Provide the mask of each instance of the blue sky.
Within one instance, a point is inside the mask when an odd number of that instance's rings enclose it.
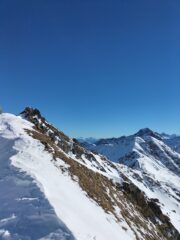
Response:
[[[17,0],[0,0],[0,81],[1,85],[0,104],[6,112],[18,113],[26,106],[32,106],[40,109],[44,116],[69,135],[75,137],[81,136],[108,137],[134,133],[140,128],[149,127],[157,131],[180,134],[180,13],[180,0],[174,0],[93,0]]]

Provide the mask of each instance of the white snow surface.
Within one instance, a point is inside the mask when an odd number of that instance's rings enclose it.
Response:
[[[17,153],[11,155],[10,159],[12,166],[18,168],[20,172],[24,172],[28,175],[33,178],[35,182],[47,198],[49,202],[53,207],[58,217],[69,229],[77,240],[104,240],[108,239],[119,240],[131,240],[136,239],[134,234],[126,223],[127,222],[119,223],[118,224],[113,215],[105,213],[103,209],[92,200],[88,198],[85,192],[83,192],[77,182],[73,181],[67,173],[63,173],[58,167],[64,164],[62,160],[58,160],[56,165],[52,158],[52,155],[46,152],[43,145],[39,141],[34,139],[25,132],[24,129],[32,129],[33,125],[19,116],[17,116],[10,114],[4,113],[0,115],[0,135],[1,141],[6,140],[14,140],[13,150]],[[51,233],[46,237],[41,239],[60,239],[57,231],[57,233]],[[5,239],[10,236],[6,230],[1,229],[0,234]],[[29,199],[21,198],[23,199],[15,199],[18,201],[24,201]],[[29,200],[32,201],[34,198],[30,196]],[[66,239],[65,234],[61,239]]]
[[[180,233],[180,154],[172,149],[163,142],[163,140],[158,139],[154,133],[154,137],[147,134],[145,134],[141,136],[133,135],[127,137],[123,137],[116,139],[110,139],[104,140],[99,144],[90,146],[90,148],[98,152],[99,153],[103,154],[111,160],[116,162],[120,161],[116,165],[128,178],[150,198],[154,198],[158,199],[161,208],[164,214],[168,215],[172,223]]]
[[[173,134],[171,135],[165,134],[161,134],[161,138],[162,137],[164,142],[177,152],[180,153],[180,136],[178,135]]]

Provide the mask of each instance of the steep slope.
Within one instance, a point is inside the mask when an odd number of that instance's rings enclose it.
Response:
[[[10,114],[4,114],[0,116],[0,207],[0,239],[24,240],[27,239],[40,239],[43,235],[44,239],[63,239],[75,240],[72,234],[62,221],[58,218],[43,192],[35,182],[33,177],[29,173],[28,175],[23,171],[23,167],[21,161],[23,160],[23,156],[31,162],[32,160],[28,157],[33,157],[33,155],[37,155],[36,158],[41,159],[35,152],[25,156],[23,139],[29,140],[27,135],[26,137],[23,128],[30,129],[32,128],[32,124],[17,117]],[[34,145],[34,152],[39,146]],[[21,168],[17,168],[18,164]],[[21,150],[18,150],[20,146]],[[25,152],[28,154],[28,150]]]
[[[18,236],[22,239],[76,239],[80,240],[93,239],[100,240],[111,239],[115,240],[118,239],[143,239],[158,240],[171,239],[175,240],[180,238],[179,234],[170,222],[168,217],[162,213],[156,201],[148,199],[142,191],[140,190],[120,172],[117,166],[101,156],[84,149],[77,141],[70,138],[50,124],[43,118],[37,109],[26,108],[20,116],[15,116],[11,114],[4,114],[0,115],[0,122],[1,164],[2,181],[6,186],[8,190],[5,195],[0,194],[0,201],[4,207],[0,214],[0,237],[3,239],[19,239]],[[48,221],[45,223],[46,215],[55,220],[48,229]],[[9,197],[7,193],[12,189],[18,188],[19,194],[11,194]],[[29,222],[32,224],[31,232],[21,231],[27,227]],[[34,224],[34,229],[42,229],[35,237],[32,233]],[[17,207],[17,201],[23,201],[23,210]],[[11,184],[15,178],[15,187]],[[29,205],[33,208],[29,210]],[[3,155],[3,149],[6,149]],[[12,177],[11,181],[7,180]]]
[[[135,184],[143,191],[145,192],[148,197],[158,199],[163,212],[168,215],[176,228],[180,230],[180,155],[165,144],[160,134],[154,132],[149,129],[142,129],[137,133],[127,137],[108,139],[101,139],[92,145],[88,145],[88,148],[97,152],[103,154],[113,161],[118,162],[119,169]]]
[[[179,153],[180,153],[180,136],[173,134],[174,135],[165,134],[161,134],[162,140],[175,151]]]

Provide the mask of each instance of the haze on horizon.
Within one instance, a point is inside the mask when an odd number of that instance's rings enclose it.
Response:
[[[148,127],[154,131],[180,134],[180,113],[179,109],[180,103],[179,91],[180,87],[180,44],[180,2],[176,0],[145,1],[141,0],[133,1],[114,0],[110,2],[106,0],[79,1],[55,0],[24,1],[2,0],[0,4],[0,61],[1,69],[0,73],[1,87],[0,104],[5,112],[19,113],[27,106],[37,107],[47,119],[67,134],[73,137],[116,137],[135,133],[141,128]]]

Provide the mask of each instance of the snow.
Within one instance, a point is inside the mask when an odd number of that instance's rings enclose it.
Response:
[[[178,195],[176,195],[176,192],[180,192],[180,179],[178,173],[171,171],[172,166],[169,170],[170,164],[178,169],[175,162],[167,155],[167,151],[173,155],[179,155],[173,153],[171,149],[167,147],[160,141],[154,138],[150,139],[158,146],[160,158],[156,158],[151,155],[139,154],[138,162],[140,167],[136,169],[131,169],[127,166],[120,164],[122,173],[123,171],[127,177],[132,180],[132,182],[145,192],[146,195],[150,198],[155,198],[159,199],[163,213],[169,216],[173,225],[175,226],[178,231],[180,231],[180,203],[179,205]],[[138,174],[142,179],[140,182],[137,178]],[[168,160],[168,167],[167,164],[167,160],[165,160],[165,156]],[[136,175],[133,174],[136,173]]]
[[[95,138],[91,138],[93,137],[85,138],[81,137],[76,139],[81,143],[88,143],[92,144],[96,142],[98,140]]]
[[[16,218],[16,217],[13,213],[12,216],[8,217],[9,218],[0,219],[1,224],[2,223],[7,222]]]
[[[16,201],[31,201],[38,200],[38,198],[32,198],[24,197],[22,198],[17,198]]]
[[[160,205],[163,212],[165,214],[169,216],[173,225],[175,226],[178,231],[180,231],[180,205],[174,193],[173,188],[178,187],[177,189],[179,189],[179,179],[174,175],[168,171],[164,169],[160,169],[158,172],[151,166],[148,167],[148,161],[145,168],[148,169],[148,175],[147,173],[148,179],[144,176],[140,170],[130,170],[128,167],[121,164],[119,166],[121,171],[137,186],[150,198],[155,198],[159,199]],[[136,177],[137,175],[141,176],[143,180],[139,181]],[[160,185],[154,185],[156,181],[160,183]],[[169,186],[167,186],[167,175],[168,177]],[[136,173],[136,176],[133,174]]]
[[[11,235],[9,232],[9,231],[3,229],[1,230],[0,231],[0,237],[3,239],[9,239]]]
[[[1,131],[0,138],[0,207],[0,239],[18,240],[22,239],[23,240],[27,239],[36,240],[47,235],[56,233],[57,234],[61,232],[60,236],[69,234],[69,240],[76,240],[72,234],[62,221],[60,221],[45,196],[43,192],[41,192],[37,185],[32,178],[12,165],[10,159],[13,156],[17,153],[13,147],[17,139],[19,139],[19,134],[24,134],[21,128],[19,128],[19,133],[14,134],[14,132],[12,133],[3,132],[2,129],[6,129],[2,122],[6,123],[5,118],[3,120],[1,115],[0,120]],[[17,124],[15,120],[15,126],[10,128],[16,130],[19,123],[19,119]],[[12,119],[7,116],[10,123]],[[8,139],[1,136],[8,136]],[[16,137],[13,140],[13,134]],[[48,238],[51,239],[53,240],[55,238]]]
[[[137,134],[126,137],[123,137],[115,139],[105,139],[96,143],[96,145],[89,146],[88,148],[92,149],[108,157],[111,161],[118,162],[120,159],[120,164],[115,163],[118,168],[122,172],[137,186],[150,198],[155,198],[159,199],[161,210],[162,208],[163,213],[169,216],[171,221],[176,228],[176,229],[180,231],[180,198],[178,194],[180,193],[180,154],[174,151],[162,141],[158,134],[150,134],[146,132],[148,131],[143,131],[143,134]],[[178,145],[178,142],[175,143]],[[151,131],[148,132],[152,133]]]
[[[125,221],[122,225],[126,227],[127,231],[123,229],[121,223],[118,223],[114,217],[110,214],[105,213],[103,209],[95,202],[87,197],[86,193],[80,188],[79,184],[71,179],[67,172],[63,173],[60,169],[61,165],[64,167],[62,160],[57,160],[58,164],[54,164],[51,154],[44,151],[44,146],[38,141],[29,136],[23,129],[32,129],[33,125],[20,117],[15,116],[11,114],[2,114],[0,117],[0,135],[1,143],[5,144],[7,151],[12,148],[12,152],[8,152],[9,156],[2,156],[0,161],[4,164],[5,160],[9,160],[18,177],[14,187],[18,189],[18,191],[23,192],[28,189],[35,188],[37,193],[35,196],[31,194],[22,196],[18,196],[14,193],[13,198],[16,203],[20,202],[26,204],[34,204],[37,202],[31,199],[42,198],[44,193],[48,201],[45,205],[47,209],[50,209],[50,205],[54,207],[55,212],[59,219],[60,224],[56,223],[56,229],[41,237],[40,239],[74,239],[73,236],[78,240],[103,240],[108,239],[119,240],[121,235],[121,239],[131,240],[136,239],[134,234]],[[2,229],[0,224],[1,236],[5,237],[7,234],[6,230]],[[10,166],[4,166],[4,171],[8,170],[10,174]],[[21,188],[19,190],[18,186],[20,179],[21,181]],[[56,217],[52,212],[54,221],[56,221]],[[0,202],[4,202],[2,198]],[[46,218],[42,218],[43,222]],[[25,215],[25,212],[20,213]],[[13,146],[10,148],[9,144]],[[4,174],[9,174],[5,172]]]
[[[67,154],[66,155],[70,157],[74,160],[87,167],[93,171],[96,172],[100,173],[102,175],[112,179],[119,183],[123,182],[122,181],[122,178],[119,171],[117,170],[115,165],[114,164],[114,163],[109,164],[109,160],[103,160],[104,156],[98,155],[91,152],[91,155],[93,155],[96,161],[90,161],[90,160],[86,158],[85,154],[84,153],[81,157],[81,159],[76,158],[76,155],[71,152],[73,151],[71,151]],[[102,167],[104,171],[101,170]]]
[[[109,160],[110,159],[115,162],[118,162],[119,158],[123,156],[130,151],[133,147],[134,143],[132,138],[129,138],[128,140],[124,138],[120,138],[115,141],[114,143],[114,139],[106,140],[110,142],[108,144],[100,143],[96,142],[98,143],[90,145],[87,147],[91,150],[93,150],[101,154],[106,156]],[[119,149],[119,144],[122,147],[120,148]]]
[[[164,134],[161,134],[161,136],[164,142],[174,150],[179,153],[180,153],[180,136],[174,134],[170,135],[166,134],[162,133]]]

